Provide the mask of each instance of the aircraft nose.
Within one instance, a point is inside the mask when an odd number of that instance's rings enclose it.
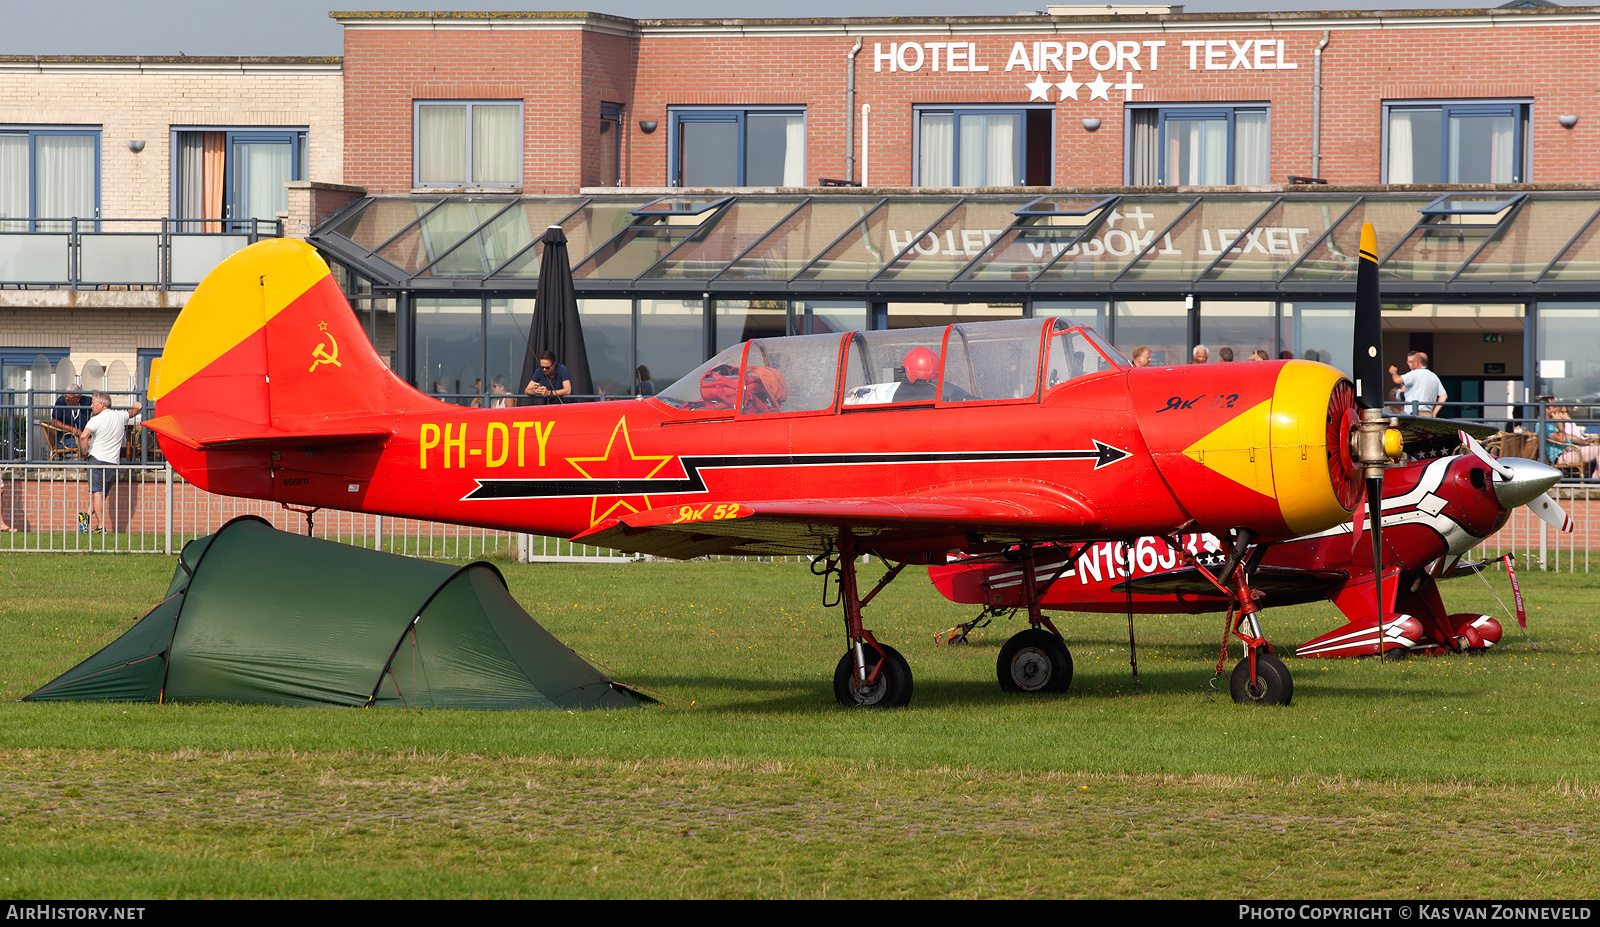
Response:
[[[1552,488],[1561,479],[1561,472],[1555,468],[1535,460],[1520,458],[1500,458],[1499,463],[1504,467],[1509,467],[1514,473],[1509,479],[1496,472],[1492,486],[1497,500],[1507,510],[1529,503]]]

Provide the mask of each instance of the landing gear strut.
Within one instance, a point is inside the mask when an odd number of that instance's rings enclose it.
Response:
[[[837,665],[833,682],[835,696],[841,705],[852,708],[902,707],[909,703],[913,688],[913,677],[908,664],[898,651],[877,641],[870,630],[863,628],[861,610],[905,568],[905,562],[895,565],[865,597],[859,595],[855,562],[860,552],[850,531],[845,529],[840,531],[836,554],[822,559],[823,569],[813,571],[825,577],[836,572],[838,576],[839,602],[844,608],[848,649]]]
[[[1011,637],[1001,649],[997,661],[997,675],[1002,690],[1010,692],[1040,693],[1065,691],[1070,685],[1073,673],[1073,664],[1070,652],[1056,628],[1042,613],[1034,552],[1031,545],[1023,544],[1020,561],[1023,575],[1023,590],[1028,608],[1030,627]]]

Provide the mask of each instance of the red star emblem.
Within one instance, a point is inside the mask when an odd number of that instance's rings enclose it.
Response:
[[[587,479],[646,479],[654,477],[675,455],[652,455],[640,456],[634,453],[624,417],[619,420],[610,437],[603,454],[595,457],[570,457],[565,460]],[[652,507],[647,495],[630,496],[594,496],[591,503],[591,526],[609,518],[629,513],[645,511]]]

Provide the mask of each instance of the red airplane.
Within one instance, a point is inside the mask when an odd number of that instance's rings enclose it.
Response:
[[[1573,523],[1546,493],[1560,478],[1559,470],[1529,459],[1493,460],[1469,437],[1462,435],[1474,453],[1416,461],[1387,475],[1383,499],[1383,641],[1379,643],[1377,588],[1371,559],[1352,543],[1352,525],[1344,524],[1291,541],[1255,547],[1245,559],[1254,564],[1251,583],[1265,608],[1330,598],[1349,622],[1296,648],[1297,656],[1336,657],[1483,650],[1501,639],[1502,627],[1494,617],[1475,613],[1446,613],[1435,580],[1455,575],[1462,556],[1504,525],[1512,509],[1525,504],[1555,527],[1570,531]],[[1225,611],[1234,604],[1195,567],[1181,566],[1185,551],[1202,564],[1219,565],[1225,557],[1224,546],[1215,535],[1190,533],[1175,547],[1161,537],[1143,538],[1131,544],[1101,541],[1059,545],[1050,552],[1035,548],[1036,570],[1045,579],[1039,597],[1043,607],[1071,611],[1122,613],[1199,613]],[[936,588],[951,601],[985,606],[978,622],[997,612],[1026,606],[1016,550],[928,568]],[[1026,671],[1004,649],[999,660],[1002,686],[1021,688],[1060,685],[1059,681]]]
[[[372,348],[321,257],[304,242],[274,239],[240,251],[207,276],[175,322],[150,393],[160,414],[149,422],[172,466],[197,485],[220,494],[560,536],[626,551],[682,558],[711,554],[809,554],[843,606],[848,647],[835,672],[835,695],[845,705],[905,705],[913,678],[903,657],[862,625],[862,607],[908,564],[942,563],[946,555],[1088,539],[1129,539],[1194,531],[1232,532],[1240,544],[1294,538],[1345,522],[1361,499],[1363,467],[1376,472],[1401,448],[1382,413],[1358,408],[1358,392],[1382,401],[1382,387],[1355,386],[1336,369],[1307,360],[1137,369],[1091,330],[1044,319],[762,339],[730,347],[658,395],[644,400],[471,410],[431,399],[393,375]],[[1254,701],[1285,701],[1290,676],[1253,624],[1240,618],[1247,655],[1237,670]],[[858,590],[857,558],[870,551],[895,565],[872,592]],[[1360,287],[1370,289],[1371,332],[1377,332],[1375,259],[1365,247]],[[1247,604],[1253,601],[1247,571],[1229,568],[1220,577]],[[1033,632],[1048,624],[1029,595]],[[1066,654],[1056,635],[1049,655]]]

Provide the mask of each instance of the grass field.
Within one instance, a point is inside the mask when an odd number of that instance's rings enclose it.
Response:
[[[1536,650],[1510,620],[1503,644],[1486,655],[1400,662],[1289,660],[1297,688],[1290,708],[1249,709],[1207,694],[1222,618],[1138,618],[1140,682],[1130,680],[1125,618],[1081,615],[1062,619],[1078,670],[1070,693],[1044,698],[1002,695],[994,679],[997,649],[1022,623],[997,621],[965,647],[935,647],[932,636],[973,612],[947,603],[911,571],[867,608],[868,626],[904,652],[917,677],[911,708],[881,712],[844,711],[833,702],[830,677],[843,645],[838,611],[822,609],[817,581],[797,564],[647,563],[596,566],[501,564],[515,595],[558,637],[614,674],[666,696],[664,705],[635,711],[516,713],[282,708],[232,705],[0,704],[0,897],[741,897],[1588,898],[1600,895],[1599,623],[1600,576],[1522,573]],[[0,692],[21,696],[110,639],[162,596],[175,562],[161,556],[11,555],[2,559]],[[1336,625],[1331,605],[1268,611],[1268,636],[1290,646]],[[1451,609],[1500,612],[1481,582],[1446,583]],[[1509,603],[1504,575],[1490,581]]]

